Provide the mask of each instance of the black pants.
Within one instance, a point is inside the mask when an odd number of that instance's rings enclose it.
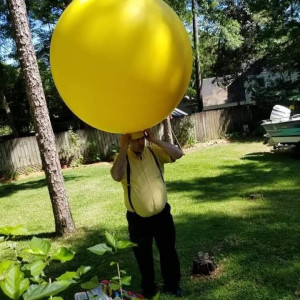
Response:
[[[152,245],[154,237],[160,256],[161,271],[165,286],[172,288],[178,286],[181,277],[179,259],[175,247],[175,228],[172,216],[170,212],[170,205],[167,203],[163,211],[155,216],[145,218],[131,212],[127,211],[127,217],[129,229],[130,240],[139,245],[133,249],[140,271],[142,280],[141,285],[144,291],[148,292],[155,289],[155,280]]]

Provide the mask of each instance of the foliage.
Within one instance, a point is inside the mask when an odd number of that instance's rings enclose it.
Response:
[[[11,166],[2,171],[0,175],[4,178],[2,179],[9,180],[15,180],[17,178],[18,174],[17,170],[13,167]]]
[[[107,243],[98,244],[87,249],[93,253],[101,256],[108,252],[110,253],[117,254],[118,251],[136,246],[137,245],[129,241],[125,241],[119,240],[114,236],[106,231],[105,235]],[[111,261],[110,266],[116,265],[117,271],[117,275],[111,278],[111,282],[110,287],[114,290],[120,290],[121,298],[123,300],[123,291],[122,289],[123,285],[130,285],[131,281],[131,276],[126,276],[126,271],[120,269],[120,264],[118,260],[117,262]],[[89,282],[82,285],[83,288],[87,286],[90,288],[92,283],[94,282],[99,284],[99,280],[92,279],[92,282]]]
[[[61,165],[65,165],[69,166],[74,167],[81,165],[83,158],[83,157],[80,152],[80,149],[82,145],[82,142],[78,134],[74,132],[72,128],[70,127],[68,131],[68,134],[69,146],[59,151],[59,157],[61,164]]]
[[[14,250],[16,254],[16,258],[14,261],[10,260],[1,261],[0,266],[0,286],[4,294],[11,299],[17,300],[21,298],[25,300],[33,300],[44,299],[50,297],[49,299],[68,288],[70,285],[79,281],[81,276],[90,270],[90,267],[81,266],[74,272],[67,272],[56,278],[56,280],[52,282],[46,275],[49,264],[53,261],[59,261],[62,263],[72,260],[74,257],[74,253],[66,247],[61,247],[50,253],[51,245],[49,241],[33,237],[28,243],[26,248],[21,250],[18,254],[16,247],[16,243],[10,243],[10,248]],[[9,234],[20,234],[20,226],[16,226],[15,228],[9,227],[2,227],[1,229],[2,233]],[[28,261],[28,256],[34,257]]]
[[[33,128],[33,123],[30,114],[29,104],[28,103],[25,90],[25,84],[22,73],[20,69],[0,62],[0,98],[5,97],[11,113],[15,128],[19,135],[28,135],[32,132]],[[2,99],[0,99],[0,124],[6,125],[10,125],[8,117],[4,108],[4,103],[2,103]]]
[[[118,144],[112,143],[109,150],[108,156],[108,160],[110,161],[114,161],[115,156],[119,153],[120,147]]]
[[[180,146],[185,147],[185,146],[189,147],[193,146],[196,142],[196,140],[194,136],[194,125],[192,121],[188,118],[183,118],[180,120],[180,124],[175,129],[175,135],[180,145]]]
[[[276,104],[291,105],[293,102],[298,101],[300,102],[300,91],[299,87],[300,81],[300,72],[294,80],[289,72],[284,72],[274,74],[270,73],[270,76],[265,81],[264,78],[257,77],[253,79],[248,88],[247,91],[251,93],[252,99],[261,105],[264,104],[268,104],[272,105]]]
[[[84,163],[92,163],[101,161],[101,159],[99,151],[99,146],[96,140],[95,140],[88,142],[87,148],[85,150],[83,160]]]
[[[28,232],[27,228],[23,225],[18,225],[14,226],[9,226],[1,227],[0,230],[0,234],[4,235],[5,236],[0,236],[0,241],[4,241],[12,238],[15,236],[27,234]]]
[[[11,128],[9,127],[11,126],[5,125],[2,127],[0,127],[0,136],[10,135],[12,132]]]
[[[264,57],[268,57],[268,68],[299,69],[300,44],[299,33],[300,28],[299,24],[300,6],[299,1],[284,0],[278,1],[253,0],[249,1],[241,0],[220,0],[202,1],[196,0],[197,7],[196,11],[199,42],[200,63],[202,78],[215,77],[223,77],[230,74],[235,78],[244,71],[255,61]],[[52,123],[55,128],[64,122],[72,124],[79,121],[65,105],[58,94],[53,82],[49,66],[49,53],[51,34],[60,15],[71,1],[67,0],[26,0],[31,31],[33,35],[40,69]],[[25,135],[33,128],[26,101],[24,89],[18,76],[14,76],[10,84],[6,83],[11,76],[6,73],[5,80],[0,80],[2,86],[9,91],[7,97],[12,107],[14,118]],[[0,6],[0,38],[3,42],[0,46],[0,62],[16,57],[16,48],[14,44],[9,15],[5,1],[1,1]],[[192,21],[191,0],[165,0],[177,13],[185,25],[190,35],[192,35],[191,25]],[[195,97],[195,69],[193,72],[187,94],[191,97]],[[0,124],[9,125],[4,113],[0,113]],[[17,75],[20,70],[15,60],[11,67]]]

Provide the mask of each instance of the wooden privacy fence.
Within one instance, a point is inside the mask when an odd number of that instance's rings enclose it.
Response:
[[[175,118],[171,121],[173,129],[178,130],[183,119],[190,119],[194,125],[193,128],[193,134],[195,139],[200,142],[219,138],[225,134],[236,131],[242,131],[244,125],[248,125],[250,131],[254,128],[257,122],[255,118],[255,107],[241,106],[227,109],[207,111],[190,115],[182,118]],[[31,172],[33,170],[41,170],[42,166],[38,145],[35,136],[30,137],[16,138],[0,143],[0,176],[14,172],[19,174]],[[116,149],[119,142],[119,135],[107,133],[102,131],[91,128],[76,130],[76,134],[80,137],[81,145],[78,155],[84,155],[92,142],[102,159],[106,159],[112,154],[112,149]],[[56,142],[58,152],[70,147],[70,143],[69,132],[55,134]],[[154,127],[153,131],[159,138],[163,138],[163,126],[160,124]]]
[[[172,121],[172,127],[177,132],[183,119],[188,119],[194,124],[193,129],[193,136],[197,141],[201,142],[216,139],[222,137],[226,134],[234,132],[243,132],[246,126],[251,132],[255,129],[259,120],[257,120],[257,108],[252,106],[238,106],[225,109],[214,110],[197,113],[191,115],[183,118],[174,118]]]

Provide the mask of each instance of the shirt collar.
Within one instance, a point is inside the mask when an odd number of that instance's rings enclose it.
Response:
[[[144,158],[145,154],[145,147],[142,153],[141,152],[141,156],[136,155],[129,147],[129,152],[132,154],[130,155],[137,159]]]

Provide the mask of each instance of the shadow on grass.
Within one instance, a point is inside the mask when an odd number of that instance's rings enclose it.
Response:
[[[30,190],[34,190],[43,188],[47,186],[46,178],[41,178],[43,179],[39,179],[35,180],[29,179],[31,181],[19,183],[18,181],[14,182],[0,184],[0,200],[2,197],[4,201],[6,196],[7,197],[8,197],[15,193],[19,191]],[[78,180],[84,176],[82,176],[64,175],[64,181],[66,182],[74,180]]]
[[[240,136],[232,137],[227,137],[226,140],[231,143],[262,143],[263,141],[263,137],[251,136],[246,136],[248,135],[242,136],[242,133]]]
[[[58,237],[56,233],[57,232],[45,232],[36,234],[22,235],[18,235],[10,237],[10,241],[25,241],[25,242],[30,240],[34,237],[40,238],[43,239],[52,239]],[[2,236],[7,237],[7,235],[3,234],[1,234]]]
[[[286,191],[278,191],[275,197],[284,199],[289,196],[297,195],[300,197],[298,186],[300,186],[300,175],[299,177],[300,162],[284,155],[282,153],[276,154],[275,153],[253,153],[246,155],[241,159],[247,163],[230,165],[220,167],[221,174],[214,177],[200,177],[191,179],[186,181],[182,180],[167,182],[168,193],[175,193],[180,196],[180,193],[184,193],[188,192],[191,198],[197,201],[226,201],[227,199],[235,196],[240,197],[247,197],[254,192],[258,192],[266,189],[263,195],[269,194],[268,188],[274,186],[275,190],[279,186],[284,187],[284,181],[289,179],[295,181],[295,189]]]
[[[299,263],[299,246],[300,230],[298,221],[299,215],[299,209],[295,212],[295,217],[291,219],[289,210],[275,210],[270,207],[263,209],[251,209],[246,217],[235,217],[219,213],[199,216],[195,214],[180,215],[177,222],[178,249],[182,264],[185,286],[191,292],[190,299],[266,299],[292,299],[294,292],[298,289],[300,268]],[[193,258],[199,251],[208,252],[215,256],[218,265],[222,270],[218,278],[208,281],[194,281],[189,278]],[[248,282],[246,287],[242,287],[243,282]],[[292,207],[295,208],[296,202]]]

